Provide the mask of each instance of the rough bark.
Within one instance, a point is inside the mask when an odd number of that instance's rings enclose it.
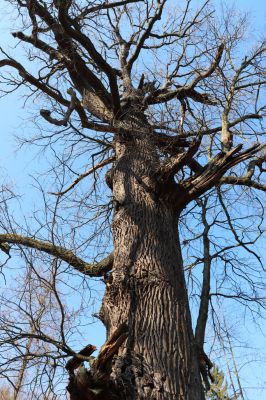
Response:
[[[117,160],[112,171],[112,188],[116,208],[113,219],[114,261],[112,275],[107,286],[100,314],[109,336],[122,321],[128,325],[128,339],[120,351],[113,368],[112,378],[120,389],[120,399],[141,400],[149,399],[164,400],[199,400],[204,398],[199,372],[182,267],[178,263],[178,250],[177,231],[178,211],[171,199],[172,186],[174,193],[175,185],[173,178],[166,182],[159,182],[154,172],[158,170],[159,160],[155,150],[153,139],[148,127],[143,129],[143,121],[128,134],[120,134],[116,139],[116,150]],[[167,190],[161,190],[167,185]]]

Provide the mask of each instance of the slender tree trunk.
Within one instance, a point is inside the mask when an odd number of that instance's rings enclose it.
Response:
[[[179,249],[177,228],[178,212],[171,200],[171,185],[175,186],[174,181],[162,187],[157,181],[155,172],[159,166],[159,159],[154,149],[152,137],[147,130],[144,134],[134,129],[130,138],[120,135],[116,140],[117,161],[112,171],[112,187],[116,210],[113,217],[114,264],[111,277],[107,286],[100,314],[110,336],[121,322],[127,323],[129,330],[128,338],[120,352],[113,369],[113,376],[119,387],[123,388],[120,399],[152,400],[203,400],[204,396],[200,378],[185,284],[182,267],[179,263]]]

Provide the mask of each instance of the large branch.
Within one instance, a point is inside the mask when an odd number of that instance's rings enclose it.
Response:
[[[23,32],[19,31],[17,32],[13,32],[12,35],[13,37],[30,44],[49,55],[50,59],[56,59],[60,62],[71,62],[71,59],[66,55],[62,52],[54,48],[50,45],[37,37],[32,35],[31,36],[25,35]]]
[[[226,153],[220,153],[216,156],[197,174],[179,184],[176,195],[177,207],[182,209],[191,201],[197,198],[214,186],[219,184],[222,177],[230,168],[242,162],[251,158],[266,146],[264,145],[257,144],[239,153],[243,145],[239,145]],[[182,192],[183,196],[180,196],[180,192]]]
[[[71,20],[68,14],[68,10],[69,6],[67,1],[59,1],[58,14],[59,20],[64,28],[65,32],[73,39],[80,43],[86,51],[87,51],[91,58],[96,64],[108,77],[112,96],[114,114],[118,113],[120,109],[120,103],[119,92],[117,82],[117,73],[115,69],[113,69],[96,49],[94,45],[88,36],[84,35],[80,29],[79,25],[74,21],[76,20]],[[70,25],[74,25],[74,28]]]
[[[27,82],[34,87],[47,95],[61,104],[67,107],[70,112],[73,108],[70,101],[64,98],[59,91],[51,87],[47,84],[42,82],[40,78],[36,78],[31,74],[18,62],[11,58],[0,60],[0,68],[6,66],[11,67],[17,70],[20,76]],[[86,114],[79,100],[75,102],[75,110],[79,115],[82,127],[102,132],[113,132],[114,128],[109,125],[105,125],[92,122],[88,121]],[[56,125],[63,125],[65,124],[51,117],[51,112],[48,110],[41,110],[41,115],[49,122]]]
[[[40,112],[41,116],[49,122],[57,126],[67,126],[68,123],[71,115],[74,110],[79,103],[78,99],[77,99],[75,91],[71,88],[70,87],[67,91],[67,92],[71,97],[70,103],[68,108],[63,118],[59,120],[52,117],[50,111],[45,109],[41,109]]]
[[[178,173],[178,172],[183,166],[188,165],[190,164],[194,156],[198,150],[201,143],[202,137],[202,135],[199,135],[199,137],[194,139],[190,145],[187,151],[180,153],[178,153],[170,157],[165,161],[161,164],[160,168],[159,173],[160,178],[165,181],[174,175]]]
[[[51,243],[23,236],[16,234],[0,234],[0,244],[12,244],[19,245],[35,249],[41,251],[58,258],[72,266],[76,270],[85,275],[93,277],[98,277],[102,276],[107,272],[111,270],[113,263],[113,252],[101,261],[97,263],[90,264],[75,255],[72,251],[60,246],[56,246]]]
[[[149,105],[164,103],[174,99],[182,100],[186,98],[190,98],[196,102],[208,105],[217,105],[217,102],[209,97],[208,93],[201,93],[195,90],[194,87],[188,86],[181,86],[174,90],[170,90],[160,89],[153,94],[153,96],[149,97],[147,101]]]
[[[74,46],[71,39],[65,31],[61,24],[51,15],[47,8],[35,0],[31,0],[31,4],[32,8],[38,17],[50,28],[54,35],[55,39],[59,46],[60,51],[63,52],[66,57],[72,61],[66,62],[65,65],[73,82],[81,94],[82,94],[85,89],[95,91],[107,107],[110,107],[110,95],[100,79],[91,71]]]
[[[246,174],[241,176],[232,175],[223,177],[220,180],[220,184],[228,184],[239,185],[248,187],[263,191],[266,191],[266,184],[261,183],[252,179],[254,175],[256,166],[260,169],[260,173],[266,172],[266,171],[265,167],[264,169],[262,164],[266,162],[266,155],[256,158],[249,163],[248,165]]]

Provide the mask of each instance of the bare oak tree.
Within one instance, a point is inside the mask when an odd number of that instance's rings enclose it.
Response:
[[[9,0],[10,4],[20,17],[21,29],[12,33],[16,41],[25,46],[29,60],[21,62],[2,49],[3,56],[0,61],[3,94],[22,87],[28,90],[28,96],[47,104],[35,121],[44,121],[48,125],[30,142],[52,148],[57,163],[54,168],[57,186],[49,195],[56,200],[46,239],[31,229],[15,229],[13,224],[3,224],[0,236],[1,249],[8,254],[12,246],[29,255],[45,253],[53,271],[51,279],[46,281],[59,307],[61,325],[56,339],[49,336],[44,325],[33,320],[33,328],[27,331],[10,326],[12,345],[29,338],[47,342],[60,353],[47,352],[54,360],[71,356],[66,365],[69,376],[68,390],[72,399],[116,399],[197,400],[204,399],[204,387],[208,390],[208,377],[212,364],[204,350],[205,329],[211,299],[224,293],[210,293],[211,262],[238,245],[248,249],[255,239],[248,242],[239,237],[224,200],[224,191],[251,190],[266,191],[263,179],[265,156],[263,137],[265,66],[266,43],[262,40],[244,54],[239,52],[246,25],[245,17],[233,20],[229,14],[221,21],[215,18],[211,3],[207,0],[196,10],[189,0],[179,8],[166,0],[138,0],[85,2],[77,0]],[[94,360],[91,356],[96,347],[89,343],[79,352],[75,352],[68,343],[62,293],[58,293],[55,282],[59,275],[58,266],[67,265],[84,276],[104,278],[106,285],[99,316],[107,330],[107,340]],[[201,208],[204,250],[203,255],[204,270],[198,321],[194,335],[193,331],[181,247],[178,231],[191,204]],[[112,193],[112,204],[104,207],[99,199],[106,199],[105,192],[97,196],[95,202],[99,213],[112,211],[113,252],[97,263],[84,260],[74,232],[85,220],[85,206],[97,190],[105,172],[105,181]],[[210,239],[208,235],[213,224],[220,225],[218,216],[211,224],[206,218],[207,206],[205,194],[211,190],[224,213],[223,222],[233,234],[236,243],[229,248],[210,253]],[[78,209],[72,239],[75,244],[69,248],[54,226],[60,218],[57,209],[69,200]],[[93,187],[87,190],[79,204],[74,195],[79,187],[89,176],[93,177]],[[75,174],[80,161],[92,164],[66,184],[66,176]],[[72,227],[71,210],[68,205],[69,218],[61,219],[62,225],[67,223]],[[84,368],[82,361],[90,361],[90,370]],[[50,212],[48,200],[46,210]]]

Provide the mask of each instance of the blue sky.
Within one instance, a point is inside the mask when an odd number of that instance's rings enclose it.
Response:
[[[1,139],[0,154],[0,175],[2,179],[13,183],[17,190],[23,197],[23,201],[26,210],[29,210],[32,204],[38,201],[33,190],[31,188],[32,179],[28,174],[34,174],[34,171],[39,171],[45,164],[45,160],[28,148],[18,152],[18,146],[14,136],[18,136],[26,134],[33,129],[32,125],[28,123],[30,116],[29,110],[23,104],[22,92],[14,93],[0,100],[1,125],[0,130]],[[245,326],[247,333],[242,339],[252,346],[243,353],[239,352],[239,364],[242,366],[240,371],[244,386],[249,389],[246,390],[247,396],[244,400],[262,400],[266,398],[266,357],[263,362],[249,363],[248,352],[258,358],[264,353],[262,349],[260,354],[256,354],[256,348],[264,349],[266,343],[264,334],[266,333],[266,324],[262,328],[262,332],[254,325],[252,321],[248,321]],[[254,22],[254,34],[266,28],[265,16],[266,14],[266,4],[264,0],[239,0],[234,2],[226,1],[230,6],[233,2],[240,9],[249,11]],[[0,1],[0,45],[5,48],[15,46],[15,40],[9,33],[9,23],[11,15],[6,13],[4,1]],[[104,331],[98,327],[90,329],[91,341],[99,346],[104,340]],[[222,3],[218,0],[215,0],[218,9]],[[20,52],[18,47],[15,52],[19,58]],[[257,392],[257,386],[264,387]],[[237,316],[235,320],[237,323]]]

